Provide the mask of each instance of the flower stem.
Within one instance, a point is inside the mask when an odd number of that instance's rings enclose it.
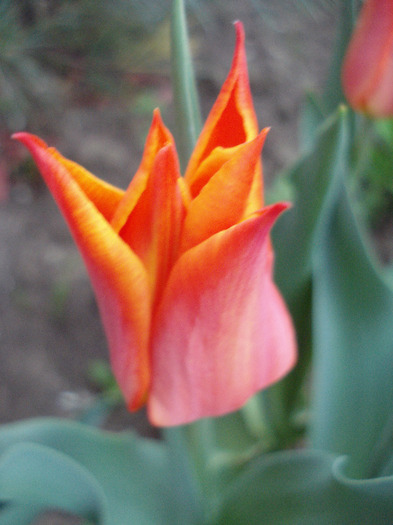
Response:
[[[174,98],[177,133],[176,139],[181,167],[184,169],[192,152],[201,128],[201,122],[199,105],[194,72],[192,64],[184,4],[184,0],[173,0],[172,8],[171,29],[171,51],[172,81],[174,93]]]

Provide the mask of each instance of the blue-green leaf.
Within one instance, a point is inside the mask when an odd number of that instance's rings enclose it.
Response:
[[[25,505],[17,503],[0,503],[0,525],[27,525],[31,524],[36,517],[38,517],[42,510],[40,505],[34,504]]]
[[[100,522],[104,518],[105,506],[105,495],[96,479],[82,466],[77,462],[63,454],[44,446],[33,443],[20,443],[13,446],[2,456],[0,466],[0,494],[3,501],[21,505],[22,508],[29,507],[42,511],[51,508],[58,508]],[[0,515],[0,520],[5,523],[4,516]]]
[[[255,525],[330,525],[334,524],[345,525],[361,524],[366,525],[391,525],[393,521],[393,477],[370,480],[354,480],[347,475],[347,459],[326,452],[305,450],[299,451],[281,452],[264,456],[252,464],[248,470],[233,483],[224,500],[216,525],[236,525],[240,524]]]
[[[382,276],[365,243],[361,228],[354,214],[346,185],[342,178],[338,181],[335,203],[327,217],[315,250],[314,266],[314,348],[315,352],[313,425],[311,431],[312,440],[315,447],[350,455],[353,475],[378,475],[392,454],[393,424],[393,291]]]
[[[345,108],[340,108],[336,113],[324,121],[314,132],[314,141],[309,140],[310,149],[287,174],[287,179],[292,184],[293,200],[293,207],[280,218],[273,230],[273,242],[275,250],[275,279],[288,305],[295,324],[299,350],[299,358],[297,366],[284,380],[264,394],[272,406],[271,412],[276,420],[274,425],[277,429],[284,427],[282,434],[286,432],[285,427],[288,417],[298,398],[311,355],[311,308],[312,286],[312,256],[315,245],[319,242],[319,229],[331,204],[331,197],[334,180],[343,173],[348,149],[348,134]],[[313,122],[319,121],[315,108],[313,108]]]
[[[99,525],[123,525],[128,522],[148,525],[181,523],[190,524],[197,522],[195,506],[185,505],[184,501],[190,501],[192,497],[185,493],[188,485],[179,486],[172,476],[172,460],[167,446],[161,442],[139,438],[130,433],[115,434],[98,430],[79,423],[56,420],[35,420],[4,426],[0,430],[0,506],[0,525],[11,523],[10,514],[28,516],[29,507],[34,514],[48,507],[56,507],[89,518],[94,517]],[[19,525],[30,522],[21,518]]]

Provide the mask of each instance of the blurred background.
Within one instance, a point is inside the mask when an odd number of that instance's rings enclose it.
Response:
[[[154,107],[160,107],[167,126],[173,130],[173,114],[169,56],[169,0],[0,0],[0,423],[38,416],[90,417],[102,392],[112,392],[113,386],[106,368],[107,348],[90,285],[83,265],[62,218],[23,147],[9,139],[12,132],[24,130],[38,134],[47,142],[100,177],[123,188],[127,187],[140,161],[144,142]],[[238,18],[245,24],[251,85],[260,127],[272,126],[263,154],[265,177],[268,183],[297,157],[299,118],[306,91],[319,91],[327,77],[340,5],[339,1],[260,0],[190,0],[187,4],[191,41],[203,114],[205,118],[230,68],[235,38],[232,22]],[[133,415],[127,413],[120,403],[107,422],[108,429],[135,427],[142,433],[155,435],[146,422],[143,412]]]

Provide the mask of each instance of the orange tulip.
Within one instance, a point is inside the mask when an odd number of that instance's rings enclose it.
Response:
[[[181,177],[173,137],[163,124],[158,109],[154,114],[141,164],[128,189],[124,192],[97,178],[78,165],[66,159],[39,139],[24,132],[15,136],[29,148],[47,184],[65,217],[84,259],[94,288],[109,344],[113,370],[130,410],[136,410],[147,402],[149,418],[153,424],[161,426],[184,424],[203,417],[220,415],[238,409],[251,395],[281,378],[293,366],[296,356],[294,330],[286,308],[272,280],[273,255],[269,240],[269,232],[278,215],[288,206],[284,202],[263,208],[260,154],[267,131],[259,133],[249,88],[242,26],[237,23],[237,43],[231,71],[208,118],[191,158],[184,178]]]
[[[363,6],[343,64],[342,77],[343,89],[348,102],[354,109],[365,112],[376,117],[393,117],[393,0],[366,0]]]

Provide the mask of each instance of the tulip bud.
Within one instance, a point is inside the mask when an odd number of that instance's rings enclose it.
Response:
[[[345,95],[349,103],[353,109],[367,113],[375,117],[393,117],[393,0],[366,0],[361,10],[357,24],[345,57],[342,72],[342,82]]]

